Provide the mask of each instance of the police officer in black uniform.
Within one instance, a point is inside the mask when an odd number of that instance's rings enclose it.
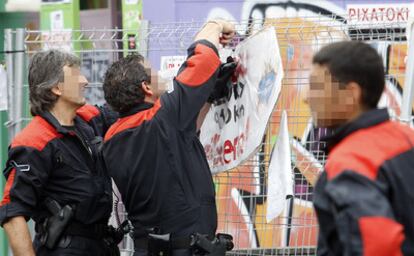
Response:
[[[0,223],[6,231],[14,255],[95,255],[109,255],[117,252],[116,244],[111,242],[111,235],[107,225],[112,207],[112,196],[111,181],[102,167],[102,160],[99,153],[103,134],[114,118],[107,118],[110,112],[85,104],[84,91],[87,81],[80,71],[79,58],[71,54],[55,50],[34,54],[29,69],[29,81],[31,112],[34,117],[27,127],[14,138],[9,148],[9,153],[4,174],[7,180],[3,198],[0,204]],[[33,244],[26,222],[30,218],[34,219],[36,232]]]
[[[200,112],[213,90],[219,75],[221,65],[217,49],[220,44],[228,44],[234,35],[234,26],[226,21],[210,21],[205,24],[188,50],[188,57],[181,67],[174,81],[174,91],[160,95],[159,88],[161,83],[156,76],[151,76],[137,56],[129,56],[114,63],[107,71],[104,82],[105,99],[112,108],[120,113],[120,118],[106,133],[103,150],[105,162],[109,173],[113,178],[122,196],[130,220],[135,228],[134,233],[135,255],[192,255],[195,251],[196,244],[204,238],[209,238],[211,243],[217,229],[217,214],[213,181],[203,148],[197,136],[198,125],[203,122],[196,122]]]

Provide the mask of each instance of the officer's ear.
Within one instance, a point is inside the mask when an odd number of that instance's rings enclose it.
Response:
[[[352,95],[353,101],[353,102],[357,103],[362,106],[364,102],[363,103],[362,93],[362,89],[360,85],[358,83],[354,82],[350,82],[346,85],[346,89],[349,90],[351,95]]]
[[[154,95],[153,94],[151,87],[149,83],[145,81],[143,81],[141,85],[141,87],[145,95],[146,96],[150,97]]]
[[[52,87],[51,92],[57,96],[61,96],[62,95],[62,91],[59,86],[59,84],[55,85],[57,86]]]

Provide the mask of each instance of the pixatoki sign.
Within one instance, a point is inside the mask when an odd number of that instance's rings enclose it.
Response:
[[[413,6],[410,4],[353,4],[347,6],[348,20],[348,25],[365,25],[363,24],[371,25],[389,23],[403,23],[407,22],[411,11]]]

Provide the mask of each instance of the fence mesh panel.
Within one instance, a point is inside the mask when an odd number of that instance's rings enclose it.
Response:
[[[319,139],[331,131],[324,129],[316,129],[312,126],[309,108],[304,102],[313,53],[328,43],[343,40],[363,40],[375,47],[383,57],[387,76],[387,86],[379,105],[389,107],[391,113],[398,117],[400,112],[402,87],[404,83],[405,61],[407,51],[404,24],[392,23],[381,23],[358,25],[348,25],[345,16],[321,16],[315,17],[301,17],[243,21],[237,24],[237,35],[230,49],[250,35],[264,27],[270,26],[275,28],[282,58],[285,75],[281,93],[268,125],[262,144],[256,154],[237,168],[214,175],[217,197],[217,203],[219,218],[218,231],[233,234],[236,248],[228,255],[314,255],[316,250],[318,226],[312,204],[313,188],[326,158]],[[78,54],[82,61],[81,70],[88,80],[87,100],[95,105],[104,103],[102,85],[104,73],[111,63],[121,57],[126,51],[122,49],[123,41],[127,40],[128,31],[117,29],[97,29],[95,30],[63,31],[26,31],[25,44],[25,56],[27,60],[33,53],[46,48],[57,47],[65,48]],[[287,111],[292,157],[292,172],[294,172],[294,197],[286,199],[286,208],[280,216],[268,223],[266,219],[266,206],[272,202],[267,201],[267,182],[270,153],[277,139],[282,109]],[[140,31],[136,41],[142,55],[157,63],[161,56],[185,55],[186,51],[203,22],[181,22],[175,23],[151,24]],[[128,255],[133,251],[132,239],[126,238],[121,245],[123,254]],[[27,112],[18,122],[31,120]],[[125,213],[121,204],[119,210],[123,218]],[[24,74],[27,78],[27,67]],[[23,87],[27,91],[27,83]]]

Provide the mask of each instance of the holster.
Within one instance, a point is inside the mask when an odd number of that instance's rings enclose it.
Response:
[[[49,249],[53,249],[58,241],[59,241],[65,229],[74,216],[74,209],[70,205],[66,205],[62,208],[54,199],[46,199],[45,204],[48,209],[52,214],[50,217],[46,218],[40,226],[39,231],[41,235],[40,240],[41,244]]]

